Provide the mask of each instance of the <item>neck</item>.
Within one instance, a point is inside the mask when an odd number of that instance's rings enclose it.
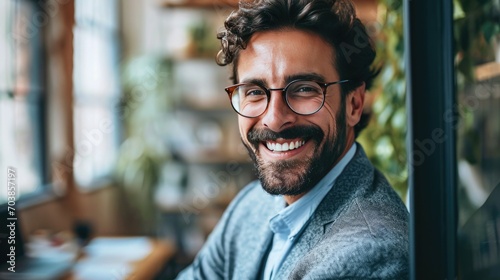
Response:
[[[297,195],[292,196],[288,195],[284,195],[284,199],[287,205],[288,206],[300,199],[303,196],[308,192],[304,192],[304,193]]]

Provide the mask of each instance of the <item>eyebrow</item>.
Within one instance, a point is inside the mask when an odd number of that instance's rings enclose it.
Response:
[[[241,83],[250,83],[259,85],[263,86],[267,86],[267,84],[264,79],[258,78],[252,78],[250,79],[243,80],[238,82]]]
[[[317,73],[297,73],[299,74],[295,74],[286,76],[284,80],[285,84],[287,84],[293,81],[298,80],[310,80],[320,82],[325,82],[325,80],[324,76]],[[252,79],[247,79],[239,82],[242,83],[252,83],[267,87],[268,85],[266,81],[264,79],[260,78],[250,78]]]
[[[286,76],[285,81],[287,84],[295,80],[310,80],[320,82],[325,82],[325,77],[322,75],[312,72],[314,73],[302,73]]]

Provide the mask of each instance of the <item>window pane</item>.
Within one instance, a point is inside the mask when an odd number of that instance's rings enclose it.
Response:
[[[74,70],[73,74],[74,78],[75,98],[99,98],[103,99],[109,97],[117,96],[119,87],[118,70],[117,39],[114,34],[103,29],[95,28],[80,28],[78,27],[74,29]]]
[[[41,48],[42,42],[43,20],[49,20],[47,15],[38,10],[34,1],[13,1],[16,5],[13,19],[14,23],[10,40],[14,50],[14,65],[13,79],[15,95],[30,98],[39,98],[32,95],[40,93],[43,86],[43,80],[41,58],[43,52]]]
[[[41,138],[38,134],[37,120],[40,113],[37,105],[21,101],[16,101],[9,98],[0,98],[0,117],[2,121],[0,128],[0,179],[3,183],[7,181],[7,167],[13,167],[17,169],[17,191],[18,195],[24,195],[41,188],[43,182],[40,173],[41,168],[40,164],[40,144],[37,140]],[[7,188],[1,188],[0,195],[0,203],[6,201],[6,192]]]
[[[118,117],[115,108],[120,93],[119,64],[119,56],[117,6],[117,0],[77,0],[75,7],[76,25],[74,29],[74,68],[73,72],[74,100],[74,139],[75,143],[74,174],[78,187],[87,188],[98,185],[98,181],[110,175],[112,171],[119,145],[117,130]]]
[[[459,261],[459,274],[462,279],[500,279],[500,130],[500,20],[500,2],[492,0],[486,1],[455,1],[455,13],[457,17],[455,24],[458,54],[457,77],[458,87],[456,112],[458,116],[453,123],[457,128],[458,144],[457,165],[459,181],[458,191]]]
[[[111,173],[117,154],[117,146],[118,140],[116,136],[116,127],[117,121],[108,104],[93,104],[87,105],[79,104],[74,107],[75,147],[76,152],[74,160],[75,180],[83,187],[87,187]]]
[[[115,0],[75,0],[75,14],[76,26],[82,26],[89,27],[96,26],[110,30],[116,30],[118,27],[118,2]]]
[[[13,13],[11,1],[0,1],[0,61],[2,62],[2,66],[0,68],[0,92],[5,92],[12,89],[12,60],[13,56],[12,35],[12,18]]]
[[[33,24],[34,14],[38,11],[34,1],[20,1],[6,0],[0,2],[0,59],[1,63],[0,70],[0,181],[7,182],[7,167],[14,167],[17,171],[17,196],[29,194],[37,190],[41,190],[44,183],[42,135],[43,123],[42,111],[43,85],[43,66],[40,62],[42,54],[41,45],[41,33],[38,25]],[[6,200],[6,188],[1,188],[0,193],[0,204]]]

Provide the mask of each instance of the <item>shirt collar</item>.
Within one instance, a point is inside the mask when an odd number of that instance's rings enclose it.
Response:
[[[271,230],[276,234],[283,235],[289,238],[293,238],[301,231],[320,203],[333,186],[336,179],[354,156],[356,151],[356,144],[353,144],[346,154],[318,183],[318,184],[307,193],[288,207],[285,207],[283,196],[276,196],[276,203],[278,213],[269,219],[269,221]]]

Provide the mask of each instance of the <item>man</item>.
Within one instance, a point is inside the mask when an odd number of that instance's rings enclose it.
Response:
[[[240,3],[239,10],[231,14],[225,23],[225,30],[217,34],[223,46],[216,59],[221,66],[232,63],[234,85],[226,89],[238,117],[242,140],[255,164],[260,179],[242,190],[230,205],[191,266],[181,273],[180,279],[408,279],[408,214],[405,206],[381,173],[373,167],[355,138],[366,122],[363,110],[365,92],[375,73],[369,68],[376,54],[363,26],[356,17],[352,3],[345,1],[264,0],[251,3]]]

